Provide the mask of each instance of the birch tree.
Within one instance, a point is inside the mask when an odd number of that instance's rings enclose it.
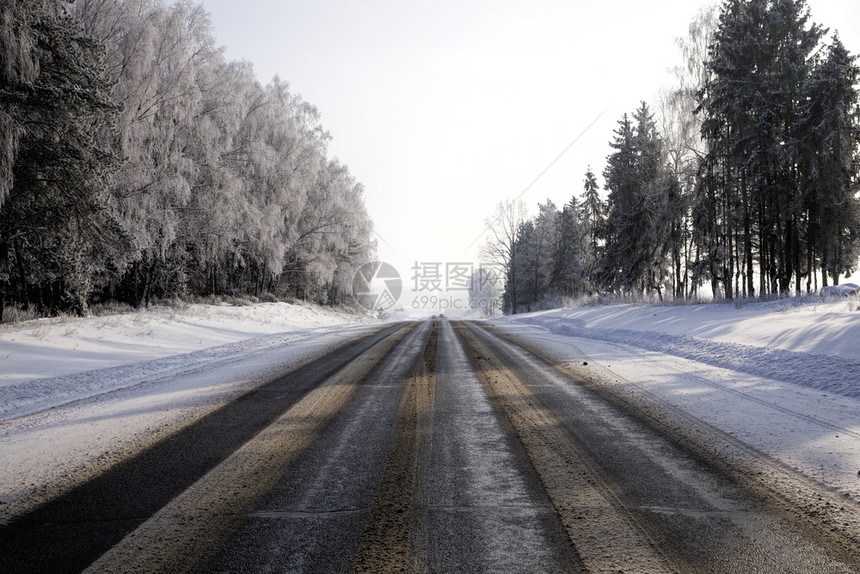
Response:
[[[518,250],[517,241],[521,226],[526,220],[526,210],[524,204],[520,201],[505,200],[498,203],[494,215],[486,221],[486,227],[488,234],[488,238],[481,250],[482,261],[505,270],[505,289],[503,306],[506,311],[515,314],[519,312],[519,301],[517,288],[518,280],[517,272],[521,265],[521,255]]]

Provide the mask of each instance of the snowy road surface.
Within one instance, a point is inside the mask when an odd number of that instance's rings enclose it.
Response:
[[[7,420],[0,428],[5,465],[0,494],[0,571],[176,571],[348,571],[713,572],[851,572],[860,570],[860,511],[849,481],[828,465],[840,457],[857,464],[857,401],[853,396],[823,397],[821,388],[770,379],[615,341],[606,333],[559,334],[559,323],[537,325],[535,316],[491,325],[442,321],[363,326],[306,334],[286,345],[262,344],[260,356],[281,352],[284,376],[267,376],[256,358],[257,378],[240,377],[240,353],[207,371],[204,361],[183,375],[125,386]],[[87,452],[61,453],[63,440]],[[208,386],[200,382],[207,377],[221,382]],[[124,435],[118,421],[135,430]],[[184,405],[173,410],[172,397]]]

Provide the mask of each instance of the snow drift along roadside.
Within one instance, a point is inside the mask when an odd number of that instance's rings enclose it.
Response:
[[[860,312],[852,311],[844,301],[792,306],[784,302],[750,304],[739,309],[732,305],[656,306],[629,305],[581,307],[510,316],[494,320],[497,324],[518,323],[540,326],[555,334],[625,345],[687,359],[708,365],[852,397],[860,398]]]
[[[214,410],[239,395],[343,343],[382,327],[378,322],[313,306],[280,304],[264,304],[247,307],[193,305],[181,311],[158,309],[141,314],[41,321],[0,327],[0,524],[98,474]]]
[[[191,305],[181,309],[157,308],[143,313],[81,318],[65,318],[32,321],[0,327],[0,421],[139,384],[187,374],[196,369],[234,362],[249,355],[269,352],[311,336],[341,330],[348,326],[373,323],[369,319],[315,306],[280,303],[266,303],[247,306],[219,305]]]
[[[503,332],[529,342],[551,357],[629,395],[646,394],[698,420],[836,492],[860,501],[860,322],[860,314],[844,303],[794,305],[784,302],[748,305],[739,309],[731,305],[705,305],[672,307],[627,305],[565,309],[502,318],[493,321]],[[718,449],[721,438],[712,443]]]

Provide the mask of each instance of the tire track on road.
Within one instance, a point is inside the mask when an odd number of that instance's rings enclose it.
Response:
[[[634,441],[632,450],[618,451],[614,444],[626,445],[623,435],[589,447],[599,435],[623,430],[606,418],[596,430],[583,433],[592,458],[630,489],[626,497],[631,509],[653,532],[684,571],[743,571],[771,568],[775,571],[829,572],[856,572],[860,507],[855,502],[817,484],[731,436],[631,384],[618,385],[617,376],[602,378],[584,368],[554,360],[528,339],[472,324],[468,326],[489,344],[507,366],[552,404],[572,430],[587,416],[588,404],[602,402],[639,424],[646,433],[656,433],[661,439],[644,444],[638,464],[633,456],[638,448]],[[655,485],[654,495],[638,490],[630,480],[637,481],[647,466],[652,478],[642,483]],[[675,450],[689,462],[673,463],[659,453]],[[696,547],[711,549],[691,563],[688,558],[701,550]],[[720,553],[725,563],[714,562],[712,552]],[[687,522],[697,527],[694,531],[682,526]],[[707,536],[696,535],[697,530],[708,532]],[[667,505],[660,497],[676,501]],[[656,494],[658,504],[648,501]],[[565,395],[584,399],[566,400]],[[668,472],[661,480],[661,467]],[[659,534],[668,525],[667,535]],[[679,545],[676,540],[690,538]]]
[[[579,448],[556,416],[542,404],[475,334],[462,324],[455,326],[474,358],[476,368],[490,398],[510,421],[524,445],[565,528],[587,571],[596,573],[639,572],[654,574],[675,571],[645,532],[605,497],[605,492],[595,486],[604,482],[601,473],[589,463],[589,455]]]
[[[311,390],[368,349],[405,327],[402,323],[386,327],[369,335],[334,347],[329,354],[312,360],[269,382],[252,389],[206,415],[180,426],[171,434],[117,463],[58,497],[50,500],[0,525],[0,571],[5,573],[26,572],[79,572],[100,556],[284,412]]]
[[[596,373],[572,363],[557,361],[539,347],[526,340],[490,325],[486,330],[495,336],[538,357],[563,376],[580,381],[583,386],[624,411],[629,412],[651,428],[669,438],[679,446],[719,469],[749,491],[764,499],[776,501],[799,520],[828,532],[828,536],[853,553],[860,555],[860,507],[857,500],[823,485],[716,427],[686,412],[634,383],[630,383],[606,367],[598,366]],[[855,434],[839,425],[832,425],[840,432]]]
[[[429,340],[415,369],[408,382],[398,412],[399,421],[393,445],[377,496],[364,532],[360,549],[354,564],[354,571],[362,573],[397,572],[426,572],[426,486],[421,479],[423,473],[419,469],[429,458],[433,406],[435,387],[435,370],[438,329],[435,321]]]
[[[412,325],[384,338],[307,394],[293,406],[213,469],[165,506],[90,566],[87,572],[165,572],[194,571],[216,554],[257,500],[268,492],[278,479],[287,472],[291,463],[315,441],[321,430],[347,403],[363,377],[416,327]]]

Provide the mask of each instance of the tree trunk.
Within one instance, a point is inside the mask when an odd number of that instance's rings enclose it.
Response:
[[[744,241],[743,241],[745,276],[746,281],[745,290],[745,296],[750,297],[755,297],[754,274],[752,248],[750,207],[748,197],[748,191],[746,185],[746,174],[744,173],[741,180],[742,192],[742,198],[744,213]]]
[[[142,296],[136,310],[138,313],[149,307],[149,295],[152,281],[157,261],[157,257],[154,257],[147,271]]]
[[[30,303],[29,295],[26,284],[26,274],[22,254],[21,256],[20,242],[12,240],[14,241],[13,246],[15,252],[16,262],[18,269],[18,298],[19,304],[23,304],[29,307]]]
[[[8,257],[8,244],[4,237],[4,239],[0,240],[0,271],[7,272],[9,264]],[[6,299],[6,295],[8,286],[8,280],[2,280],[0,283],[0,323],[3,322]]]

